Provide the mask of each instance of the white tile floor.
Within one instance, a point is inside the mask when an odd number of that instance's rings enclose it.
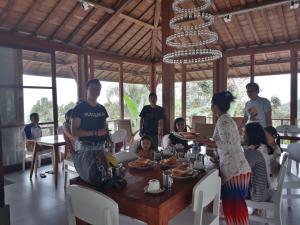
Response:
[[[65,191],[63,185],[63,178],[61,172],[57,190],[54,185],[53,175],[47,174],[47,178],[33,177],[32,181],[29,180],[29,171],[23,172],[19,172],[8,174],[5,176],[16,183],[5,186],[6,202],[10,205],[11,217],[11,225],[67,225],[67,221],[65,205]],[[284,225],[300,225],[300,199],[292,201],[292,207],[288,210],[286,201],[283,199],[283,205]],[[191,212],[183,211],[180,215],[180,219],[175,223],[171,221],[169,224],[176,225],[185,225],[192,224],[193,219]],[[120,225],[142,225],[142,222],[124,216],[120,216]],[[42,172],[52,168],[48,166],[38,169]]]

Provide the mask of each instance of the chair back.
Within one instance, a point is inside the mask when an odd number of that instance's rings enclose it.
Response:
[[[77,185],[70,185],[67,190],[67,203],[68,217],[69,225],[76,225],[75,217],[76,217],[90,224],[105,225],[119,225],[119,209],[117,203],[107,196],[101,193],[86,187],[84,187]]]
[[[123,129],[127,131],[127,142],[130,143],[133,138],[133,133],[131,125],[131,120],[127,119],[123,120],[118,120],[117,123],[118,129]]]
[[[169,142],[169,134],[167,134],[163,136],[161,144],[161,146],[164,150],[167,146],[168,148]]]
[[[288,153],[283,153],[281,166],[280,169],[279,174],[277,180],[277,189],[274,193],[273,198],[274,204],[279,204],[281,205],[282,198],[282,194],[284,179],[286,174],[288,161]]]
[[[200,133],[201,136],[208,137],[208,138],[212,137],[215,129],[215,124],[208,124],[196,123],[195,130],[195,132]]]
[[[139,140],[137,141],[136,141],[130,144],[129,148],[129,152],[137,153],[138,148],[140,143],[140,140]]]
[[[196,123],[200,123],[205,124],[206,122],[206,116],[194,116],[196,115],[192,116],[192,122],[191,127],[192,125],[192,130],[195,131]]]
[[[287,151],[289,154],[288,153],[288,158],[297,162],[298,163],[300,163],[300,153],[299,155],[300,147],[300,143],[292,143],[288,145]]]
[[[122,151],[117,153],[116,154],[115,152],[114,157],[117,159],[118,163],[129,161],[130,161],[134,160],[138,158],[138,155],[137,154],[133,152]]]
[[[194,224],[202,224],[203,212],[204,208],[212,202],[213,202],[213,220],[219,221],[219,209],[220,199],[221,183],[221,179],[219,176],[219,171],[216,169],[214,169],[211,171],[196,184],[193,189],[193,200],[192,207],[193,205],[193,210],[195,213]]]
[[[127,132],[125,129],[120,129],[116,131],[111,135],[111,140],[113,143],[113,151],[112,153],[118,152],[121,149],[116,149],[117,144],[121,143],[122,144],[124,149],[126,149]],[[120,147],[122,147],[121,145]]]

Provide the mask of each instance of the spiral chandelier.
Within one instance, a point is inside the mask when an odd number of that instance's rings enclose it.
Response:
[[[181,7],[180,5],[186,3],[192,2],[194,0],[174,0],[172,7],[173,11],[178,14],[171,19],[169,23],[171,29],[173,29],[176,33],[166,38],[166,43],[168,46],[176,48],[174,52],[164,55],[163,60],[164,63],[175,64],[191,64],[205,62],[214,60],[218,59],[222,57],[222,52],[216,49],[202,48],[204,46],[212,43],[218,40],[218,34],[207,29],[213,24],[214,20],[213,16],[211,14],[204,12],[211,4],[211,0],[198,0],[199,5],[198,7],[190,8]],[[201,24],[189,24],[189,21],[196,20],[201,17],[204,22]],[[194,42],[188,41],[181,41],[180,39],[190,40],[189,37],[200,37],[198,41]]]

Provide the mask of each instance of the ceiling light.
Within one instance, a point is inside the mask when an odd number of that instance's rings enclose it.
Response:
[[[231,22],[232,16],[231,14],[228,14],[224,16],[223,19],[225,23],[227,23]]]
[[[91,3],[91,2],[84,0],[79,0],[77,1],[81,3],[84,10],[87,11],[91,9],[93,6],[94,8],[94,4]]]
[[[299,6],[299,0],[291,0],[290,3],[290,9],[297,9]]]

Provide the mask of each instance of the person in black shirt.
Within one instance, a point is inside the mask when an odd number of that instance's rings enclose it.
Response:
[[[174,122],[174,131],[177,132],[187,132],[187,129],[185,119],[181,117],[177,118],[176,118]],[[169,136],[170,142],[169,142],[171,146],[175,146],[177,144],[182,144],[186,151],[189,148],[188,143],[188,141],[184,140],[181,139],[176,137],[176,136],[171,133]]]
[[[157,100],[157,96],[154,92],[149,94],[149,99],[150,105],[148,105],[144,106],[140,114],[141,119],[140,122],[140,135],[143,136],[147,135],[151,137],[154,145],[156,149],[158,146],[158,139],[160,140],[162,139],[163,131],[163,127],[164,111],[162,107],[156,105]]]
[[[88,81],[86,86],[87,90],[87,101],[83,101],[76,105],[73,110],[71,122],[71,127],[73,136],[77,137],[78,139],[75,145],[75,151],[84,150],[104,150],[104,145],[107,138],[108,132],[106,120],[108,116],[106,109],[101,104],[97,103],[97,98],[99,97],[101,89],[101,82],[97,79],[93,79]]]

